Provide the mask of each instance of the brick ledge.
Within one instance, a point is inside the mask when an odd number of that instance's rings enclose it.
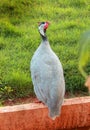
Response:
[[[65,99],[63,104],[60,117],[59,117],[54,121],[51,120],[48,116],[48,111],[47,107],[40,103],[41,104],[32,103],[28,104],[24,104],[12,106],[0,107],[0,130],[47,130],[68,129],[80,127],[85,127],[90,126],[90,96],[86,96],[88,97],[81,97],[77,98]]]

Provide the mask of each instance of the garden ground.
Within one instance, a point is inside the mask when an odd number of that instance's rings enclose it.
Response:
[[[33,87],[30,74],[30,60],[36,49],[39,45],[41,40],[38,31],[37,26],[39,21],[45,21],[47,20],[51,22],[51,24],[47,31],[47,35],[50,42],[50,44],[52,48],[58,56],[59,57],[64,69],[64,73],[66,84],[66,92],[71,94],[72,95],[76,93],[87,93],[87,89],[84,86],[85,79],[83,78],[78,69],[79,47],[79,42],[81,34],[90,28],[90,4],[89,0],[73,0],[75,1],[69,0],[56,0],[58,1],[52,0],[53,1],[49,0],[44,1],[42,0],[38,0],[37,2],[34,0],[26,0],[28,1],[22,0],[11,0],[13,1],[6,0],[2,0],[4,1],[0,1],[0,58],[1,56],[0,63],[0,102],[2,102],[7,99],[14,100],[18,98],[23,97],[33,96],[34,94]],[[86,71],[90,73],[90,67],[88,64],[87,67]]]

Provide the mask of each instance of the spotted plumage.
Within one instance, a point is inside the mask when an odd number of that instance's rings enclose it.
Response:
[[[34,90],[36,95],[38,99],[44,103],[48,108],[49,110],[49,116],[53,119],[60,115],[61,106],[63,102],[65,91],[65,84],[63,72],[63,69],[59,59],[56,55],[51,48],[48,40],[46,34],[46,29],[48,28],[49,22],[43,22],[39,24],[39,32],[42,38],[42,42],[41,43],[35,52],[32,58],[31,63],[31,68],[30,66],[32,81],[34,86]]]

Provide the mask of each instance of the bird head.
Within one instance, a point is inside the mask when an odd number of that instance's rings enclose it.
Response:
[[[46,37],[45,33],[47,28],[48,28],[48,27],[50,23],[48,22],[40,22],[39,25],[38,29],[40,33],[43,37]]]

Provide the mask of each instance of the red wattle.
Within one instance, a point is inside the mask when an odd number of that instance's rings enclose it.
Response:
[[[47,29],[48,27],[48,23],[45,23],[44,29]]]

